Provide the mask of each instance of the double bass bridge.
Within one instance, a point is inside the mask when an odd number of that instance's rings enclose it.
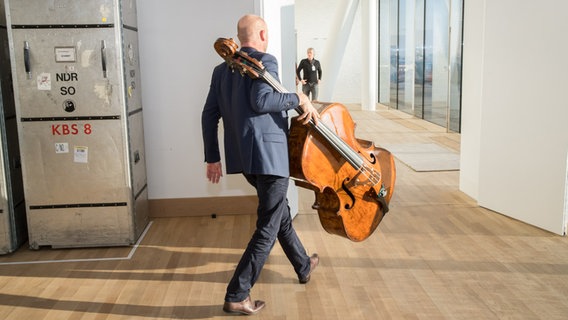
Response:
[[[373,187],[381,182],[381,174],[373,168],[363,164],[359,169],[353,178],[349,181],[348,186],[366,186]]]

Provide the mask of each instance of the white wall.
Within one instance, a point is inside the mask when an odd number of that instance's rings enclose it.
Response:
[[[474,199],[478,199],[479,179],[480,128],[481,121],[483,72],[483,62],[484,38],[485,30],[483,22],[485,19],[485,1],[466,1],[466,9],[467,14],[464,15],[463,58],[462,83],[462,119],[461,128],[460,173],[460,189]]]
[[[208,90],[213,67],[223,61],[212,47],[217,37],[236,38],[236,25],[239,18],[246,13],[260,13],[260,9],[257,1],[239,1],[225,0],[203,1],[169,0],[137,0],[145,134],[146,153],[149,195],[151,199],[205,197],[214,195],[225,196],[252,194],[252,188],[238,175],[226,176],[219,185],[210,184],[206,179],[201,131],[201,112]]]
[[[564,233],[566,223],[564,219],[568,144],[568,108],[565,97],[568,69],[568,44],[561,35],[568,34],[568,21],[564,18],[568,8],[568,3],[551,0],[524,2],[509,0],[471,1],[465,3],[464,87],[463,106],[462,158],[460,178],[463,190],[477,199],[479,205],[559,234]]]
[[[294,6],[294,0],[268,0],[262,2],[262,12],[261,14],[267,23],[269,30],[269,43],[267,51],[276,57],[279,62],[279,75],[282,83],[288,91],[293,92],[297,91],[294,85],[290,86],[290,78],[294,76],[294,65],[290,65],[290,58],[287,54],[289,50],[295,50],[295,46],[289,47],[282,47],[290,43],[289,34],[293,32],[294,24],[294,19],[291,21],[282,21],[283,8],[292,7]],[[286,29],[284,33],[282,29]],[[286,35],[286,39],[282,37]],[[289,115],[293,116],[293,112]]]

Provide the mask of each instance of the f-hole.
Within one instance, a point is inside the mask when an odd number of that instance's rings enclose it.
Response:
[[[349,177],[348,177],[344,179],[342,183],[342,188],[347,194],[350,198],[351,200],[351,204],[347,204],[345,205],[345,209],[352,209],[354,206],[355,202],[355,198],[353,194],[349,189],[347,186],[348,182],[350,181]]]

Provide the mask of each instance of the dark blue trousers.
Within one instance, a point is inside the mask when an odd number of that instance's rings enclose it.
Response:
[[[269,175],[254,175],[244,174],[245,178],[256,189],[259,202],[257,213],[256,229],[242,256],[233,276],[228,285],[225,300],[229,302],[238,302],[246,299],[257,280],[271,250],[278,239],[283,250],[293,267],[298,277],[307,275],[310,268],[310,260],[292,225],[292,221],[287,199],[288,178]]]

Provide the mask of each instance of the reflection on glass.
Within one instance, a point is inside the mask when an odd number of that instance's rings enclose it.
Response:
[[[389,19],[390,11],[390,0],[380,0],[379,8],[379,79],[383,79],[383,81],[379,81],[379,103],[390,106],[390,86],[391,72],[390,74],[391,66],[391,44]]]
[[[399,29],[398,36],[399,40],[398,57],[398,109],[408,113],[413,113],[414,107],[414,20],[414,0],[399,0]]]
[[[461,56],[463,0],[380,0],[379,7],[380,25],[379,36],[380,49],[379,60],[379,102],[458,132],[460,128],[461,104]],[[450,35],[450,23],[452,32]]]
[[[456,132],[461,132],[461,105],[462,61],[462,41],[463,9],[463,1],[452,1],[451,14],[451,30],[455,30],[455,32],[451,32],[450,39],[450,80],[449,117],[449,129]]]
[[[424,119],[445,127],[447,120],[446,120],[448,93],[448,83],[449,79],[448,68],[448,52],[448,38],[449,34],[448,15],[449,9],[445,0],[429,0],[426,8],[425,29],[426,62],[431,68],[431,81],[426,84],[424,112]]]
[[[424,84],[425,79],[424,75],[426,65],[424,58],[425,49],[424,40],[424,0],[416,0],[415,17],[414,19],[415,23],[414,29],[415,37],[415,42],[414,46],[415,50],[415,71],[414,75],[415,79],[414,86],[415,101],[414,110],[414,114],[416,117],[423,118],[424,104]]]
[[[390,0],[389,12],[390,20],[390,33],[387,35],[390,39],[390,57],[389,59],[391,68],[389,77],[390,79],[390,90],[389,105],[395,108],[398,108],[398,77],[399,59],[399,55],[398,26],[398,0]]]

